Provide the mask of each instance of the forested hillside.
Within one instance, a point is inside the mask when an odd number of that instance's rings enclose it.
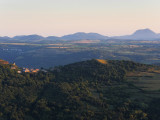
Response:
[[[26,73],[18,74],[16,70],[11,70],[9,65],[0,65],[0,120],[156,120],[160,119],[158,114],[159,112],[160,104],[159,106],[160,95],[159,91],[148,91],[143,89],[135,84],[131,80],[131,73],[150,72],[154,74],[155,70],[159,71],[159,67],[136,63],[129,61],[110,61],[92,59],[94,60],[90,60],[81,62],[62,66],[55,67],[54,69],[50,69],[46,72],[41,71],[35,74],[31,73]],[[158,95],[153,96],[154,92]],[[134,78],[136,80],[135,75]],[[137,76],[137,78],[141,76]]]

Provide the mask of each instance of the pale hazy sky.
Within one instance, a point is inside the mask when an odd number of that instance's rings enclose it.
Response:
[[[158,33],[160,33],[160,0],[0,0],[0,36],[8,36],[33,34],[37,34],[45,36],[52,35],[59,36],[72,33],[79,32],[95,32],[110,36],[115,35],[132,34],[135,30],[143,28],[149,28]]]

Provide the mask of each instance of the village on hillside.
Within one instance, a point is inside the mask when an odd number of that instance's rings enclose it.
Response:
[[[27,68],[20,68],[17,66],[16,65],[15,61],[13,64],[9,64],[9,62],[4,60],[1,60],[0,58],[0,64],[3,65],[10,65],[10,69],[15,70],[17,70],[17,73],[21,74],[22,73],[36,73],[40,71],[40,70],[41,69],[35,69],[31,68],[33,69]],[[41,71],[46,72],[48,71],[45,70],[41,70]]]

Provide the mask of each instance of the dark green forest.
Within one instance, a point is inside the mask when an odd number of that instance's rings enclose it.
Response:
[[[127,73],[137,71],[146,71],[150,68],[155,66],[136,63],[130,61],[126,61],[108,60],[106,64],[103,64],[94,59],[90,60],[62,66],[58,66],[53,69],[48,69],[48,72],[41,71],[35,74],[31,73],[26,73],[18,74],[16,70],[11,70],[9,65],[0,65],[0,120],[159,120],[160,102],[160,97],[147,96],[147,92],[136,86],[134,84],[127,80]]]

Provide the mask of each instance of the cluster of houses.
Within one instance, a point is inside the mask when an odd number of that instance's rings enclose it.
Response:
[[[12,71],[13,70],[16,70],[17,68],[17,72],[20,73],[35,73],[39,72],[39,69],[31,69],[27,68],[19,69],[18,68],[14,62],[11,66]]]
[[[20,74],[21,73],[36,73],[40,71],[39,69],[33,69],[25,68],[21,69],[17,67],[15,63],[11,64],[8,63],[10,62],[3,60],[0,59],[0,64],[5,65],[10,65],[10,69],[14,70],[18,70],[16,71]],[[48,72],[46,70],[42,70],[44,72]]]
[[[35,73],[39,72],[39,69],[35,69],[23,68],[23,72],[28,73]]]

